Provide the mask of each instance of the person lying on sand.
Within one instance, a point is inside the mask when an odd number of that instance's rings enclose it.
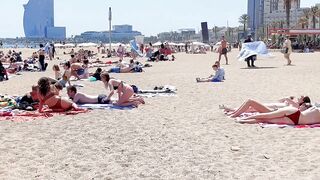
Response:
[[[225,74],[225,73],[224,69],[220,68],[218,68],[220,67],[216,64],[212,66],[213,70],[215,71],[215,75],[212,75],[207,78],[196,78],[196,80],[198,83],[203,82],[223,82]]]
[[[108,104],[113,103],[109,100],[106,100],[107,96],[105,95],[100,95],[96,96],[88,95],[83,93],[77,92],[77,88],[74,86],[69,86],[67,89],[67,93],[69,97],[74,103],[79,104]]]
[[[237,109],[233,109],[225,107],[224,105],[220,106],[220,108],[225,110],[225,111],[229,112],[228,115],[233,118],[240,116],[242,113],[255,111],[260,112],[270,112],[278,110],[280,108],[288,107],[289,106],[297,108],[307,108],[311,107],[311,101],[309,97],[307,96],[302,96],[295,101],[294,99],[290,98],[284,98],[279,101],[280,103],[267,104],[263,104],[256,101],[250,99],[245,102]]]
[[[39,87],[34,85],[33,87],[32,85],[32,91],[28,93],[21,97],[21,99],[19,101],[18,106],[19,104],[19,109],[28,110],[33,110],[37,109],[34,107],[39,104],[39,100],[38,93]]]
[[[97,68],[95,72],[95,73],[89,75],[94,78],[95,78],[96,81],[100,81],[101,80],[101,76],[102,70],[101,68]]]
[[[41,77],[38,82],[39,90],[38,96],[40,101],[39,108],[39,112],[42,113],[43,111],[43,106],[47,104],[48,108],[55,112],[63,112],[68,111],[73,109],[76,110],[80,110],[75,103],[72,102],[68,100],[64,99],[60,96],[56,95],[56,93],[52,92],[51,84],[49,79],[45,77]]]
[[[316,107],[312,107],[308,109],[305,110],[300,107],[301,108],[289,107],[285,107],[279,109],[275,111],[270,112],[268,109],[263,109],[263,111],[260,111],[259,114],[239,119],[237,119],[237,122],[242,123],[265,123],[278,124],[299,125],[306,125],[319,124],[320,122],[320,109]]]
[[[105,88],[110,90],[110,93],[106,99],[103,100],[106,101],[110,101],[111,98],[114,94],[116,90],[118,94],[118,101],[117,101],[113,104],[120,106],[132,106],[139,107],[137,106],[141,104],[145,104],[145,103],[142,97],[139,97],[135,96],[135,94],[133,88],[129,85],[122,81],[117,79],[110,78],[109,74],[106,72],[105,72],[101,74],[101,80],[103,83],[105,87]]]

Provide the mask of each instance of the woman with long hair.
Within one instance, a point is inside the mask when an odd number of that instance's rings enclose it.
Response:
[[[104,84],[106,89],[108,89],[110,90],[110,94],[108,96],[105,100],[105,101],[109,101],[116,91],[117,91],[118,95],[118,101],[116,101],[115,105],[122,106],[133,106],[138,107],[138,105],[143,104],[145,103],[142,97],[139,97],[135,96],[135,94],[133,88],[129,85],[122,81],[117,79],[110,78],[109,74],[106,72],[105,72],[101,74],[101,80]]]
[[[39,108],[39,112],[43,112],[43,106],[47,104],[48,108],[55,112],[63,112],[68,111],[72,109],[78,110],[79,109],[76,104],[66,99],[64,99],[56,94],[57,93],[53,91],[51,84],[50,79],[45,77],[43,77],[39,79],[38,84],[38,89],[39,87],[38,93],[38,97],[40,101]]]

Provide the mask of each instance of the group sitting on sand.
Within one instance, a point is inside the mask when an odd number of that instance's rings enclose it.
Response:
[[[32,91],[28,97],[34,101],[39,101],[39,112],[43,112],[44,106],[46,105],[48,109],[52,110],[54,112],[62,112],[72,110],[82,110],[78,106],[78,104],[112,104],[118,106],[130,106],[137,107],[141,104],[145,104],[145,103],[142,97],[136,95],[133,88],[129,85],[122,81],[117,79],[111,78],[107,72],[103,72],[101,75],[101,79],[106,89],[111,91],[108,95],[101,95],[93,96],[78,92],[76,87],[70,85],[67,89],[67,94],[71,100],[66,99],[61,97],[58,92],[62,90],[62,86],[59,82],[52,84],[51,78],[44,77],[39,79],[38,84],[32,88]],[[118,96],[118,100],[112,102],[111,97],[117,92]]]

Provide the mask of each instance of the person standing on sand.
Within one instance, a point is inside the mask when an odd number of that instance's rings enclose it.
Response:
[[[226,41],[224,36],[222,36],[222,40],[220,41],[221,43],[219,50],[219,63],[221,59],[222,54],[223,56],[224,54],[226,61],[226,65],[228,65],[228,61],[227,52],[228,52],[227,45],[227,41]]]
[[[40,44],[40,48],[38,52],[38,53],[40,68],[41,71],[45,71],[46,69],[48,64],[46,63],[45,62],[45,52],[43,44]]]
[[[290,41],[289,36],[286,36],[286,38],[283,44],[284,54],[284,58],[287,60],[287,64],[288,66],[291,65],[292,62],[290,58],[290,54],[292,53],[292,49],[291,40]]]
[[[123,60],[124,55],[125,51],[124,47],[120,44],[117,50],[117,54],[121,61],[122,60]]]
[[[255,55],[253,55],[245,59],[246,63],[247,61],[247,66],[250,67],[255,67],[254,62],[255,61],[257,56]],[[252,37],[251,39],[251,34],[248,34],[247,38],[244,42],[244,43],[248,43],[253,42]],[[250,62],[251,60],[251,64],[250,66]]]

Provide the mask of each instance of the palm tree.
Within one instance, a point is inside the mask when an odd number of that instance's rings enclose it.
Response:
[[[303,14],[304,14],[303,18],[305,19],[305,24],[307,30],[309,27],[309,22],[311,9],[309,8],[305,8],[307,9],[303,9]]]
[[[318,18],[319,27],[317,28],[320,28],[320,8],[318,8],[318,10],[316,14],[316,18],[317,16]]]
[[[312,8],[311,6],[310,12],[310,16],[311,14],[313,27],[315,29],[316,28],[316,24],[317,20],[316,18],[318,14],[319,8],[317,6],[313,6]]]
[[[240,16],[239,19],[239,23],[243,24],[244,28],[244,30],[242,31],[246,32],[246,26],[248,22],[249,18],[250,17],[246,14],[244,14]]]
[[[290,28],[290,19],[291,11],[292,3],[296,1],[294,0],[284,0],[284,7],[286,11],[286,18],[287,24],[287,28]]]
[[[306,29],[308,29],[309,19],[306,17],[302,17],[299,19],[299,23],[301,26],[303,30],[306,26]]]

